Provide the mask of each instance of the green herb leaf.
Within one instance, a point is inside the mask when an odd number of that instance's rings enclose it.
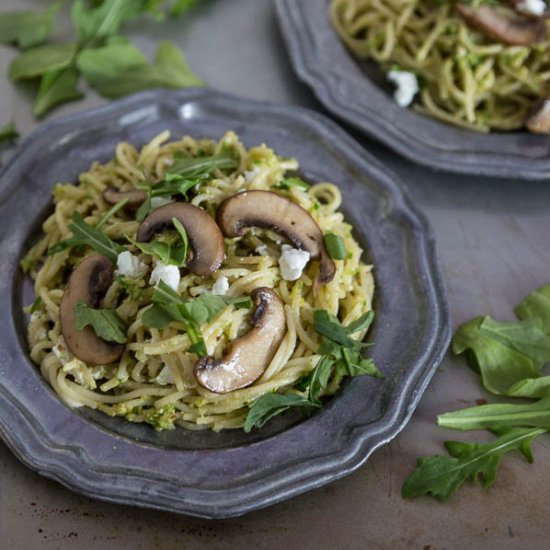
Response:
[[[11,122],[0,129],[0,142],[14,140],[18,138],[19,134],[13,122]]]
[[[90,44],[116,34],[122,22],[135,16],[142,12],[145,6],[143,1],[139,0],[105,0],[95,8],[88,9],[83,0],[75,0],[72,5],[71,16],[75,27],[82,43]]]
[[[402,490],[402,496],[407,499],[427,494],[432,496],[441,501],[448,500],[467,479],[476,482],[481,476],[484,487],[489,487],[494,481],[501,456],[511,451],[516,450],[520,451],[528,460],[532,460],[531,444],[534,439],[546,431],[542,429],[530,429],[514,428],[505,432],[493,442],[488,444],[473,444],[449,441],[445,444],[451,456],[436,456],[419,459],[417,467],[404,483]]]
[[[329,339],[345,347],[351,348],[355,347],[359,343],[348,336],[348,333],[345,328],[340,323],[337,318],[325,311],[327,310],[319,309],[314,311],[313,315],[314,321],[314,327],[315,331]]]
[[[9,75],[12,80],[16,80],[34,78],[45,74],[52,71],[58,71],[69,67],[76,53],[77,48],[77,44],[54,44],[37,47],[24,52],[14,59],[9,68]]]
[[[42,308],[43,302],[42,298],[39,295],[35,300],[31,306],[29,310],[29,313],[34,313],[38,311]]]
[[[143,90],[153,88],[179,88],[191,86],[201,86],[202,82],[195,76],[189,67],[183,55],[176,46],[167,42],[159,44],[156,54],[155,62],[151,64],[144,62],[138,63],[138,57],[142,55],[130,45],[123,46],[119,44],[111,45],[95,50],[86,50],[78,57],[78,66],[85,78],[102,96],[113,99]],[[114,71],[113,67],[118,67],[118,72]],[[121,58],[121,51],[125,52]]]
[[[10,44],[13,43],[17,44],[20,48],[25,49],[42,44],[48,37],[52,31],[56,16],[62,2],[57,2],[44,12],[32,11],[16,11],[4,12],[0,14],[0,43]]]
[[[537,318],[530,318],[517,322],[498,322],[488,317],[479,317],[460,326],[453,338],[452,349],[455,354],[465,353],[470,366],[481,373],[483,384],[488,391],[501,395],[517,395],[513,388],[526,379],[538,378],[543,364],[550,359],[550,340],[543,330],[541,321]]]
[[[454,429],[465,430],[491,429],[515,427],[534,427],[550,429],[550,396],[533,403],[527,404],[490,404],[473,407],[439,415],[437,421],[440,426]]]
[[[78,90],[79,72],[74,68],[70,67],[63,70],[53,70],[46,73],[42,76],[38,93],[33,105],[33,114],[38,117],[43,116],[53,108],[62,103],[73,100],[80,99],[84,94]]]
[[[183,176],[187,178],[210,178],[216,170],[229,170],[236,169],[239,163],[232,152],[228,150],[223,150],[215,155],[198,157],[180,156],[175,158],[174,162],[169,170],[169,174]]]
[[[346,255],[346,250],[343,239],[339,236],[333,233],[328,232],[324,236],[324,241],[325,247],[330,258],[337,260],[341,260],[345,259]]]
[[[285,178],[281,180],[278,184],[274,185],[273,188],[283,190],[288,190],[292,188],[292,187],[296,187],[304,190],[308,190],[310,188],[310,184],[297,177],[288,177],[290,178]]]
[[[357,332],[362,331],[368,330],[374,319],[374,312],[371,310],[366,313],[348,325],[348,326],[344,327],[347,334],[353,334]]]
[[[534,318],[538,319],[542,324],[542,329],[545,333],[550,335],[550,284],[549,284],[529,294],[521,304],[515,310],[518,317],[525,320],[527,319]]]
[[[75,325],[77,330],[83,330],[86,326],[91,326],[95,333],[101,338],[107,341],[121,343],[127,343],[127,329],[123,321],[115,310],[107,309],[94,309],[83,303],[78,303],[76,307],[76,318]]]
[[[108,210],[102,217],[98,222],[95,227],[96,229],[100,229],[103,225],[121,209],[128,203],[128,199],[126,198],[119,201]]]
[[[317,405],[321,405],[320,396],[322,392],[327,386],[330,378],[332,374],[335,361],[330,355],[322,355],[314,370],[310,381],[308,398],[310,402]]]
[[[283,395],[274,393],[269,393],[261,396],[252,403],[244,424],[244,431],[248,433],[255,427],[260,428],[269,420],[275,416],[280,414],[293,407],[298,407],[303,410],[307,411],[311,411],[319,407],[307,399],[301,396],[293,394],[287,394]]]
[[[73,234],[71,238],[61,241],[48,249],[48,255],[52,255],[73,246],[87,245],[99,253],[109,258],[112,262],[116,262],[118,254],[124,250],[121,246],[115,243],[105,234],[100,230],[88,224],[84,221],[79,213],[75,211],[72,215],[69,227]]]

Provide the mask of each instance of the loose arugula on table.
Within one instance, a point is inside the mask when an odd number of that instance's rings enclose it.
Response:
[[[194,0],[178,0],[170,2],[163,0],[104,0],[88,2],[81,0],[73,0],[71,8],[71,16],[76,38],[70,43],[48,43],[54,27],[56,16],[62,4],[59,0],[43,12],[25,11],[0,12],[0,43],[12,44],[24,50],[11,64],[9,74],[13,81],[23,80],[36,82],[38,91],[33,106],[33,113],[39,118],[59,104],[80,98],[84,95],[78,87],[82,76],[102,97],[115,98],[153,87],[177,88],[203,85],[193,73],[179,49],[169,42],[162,42],[157,49],[154,62],[150,63],[128,40],[118,34],[122,24],[142,14],[149,14],[161,20],[167,15],[181,15],[194,4]]]
[[[441,500],[449,499],[466,480],[481,481],[484,487],[488,487],[493,484],[501,457],[510,451],[518,450],[532,463],[531,443],[537,437],[550,430],[550,376],[541,374],[543,366],[550,361],[550,283],[528,295],[515,311],[520,320],[511,322],[499,322],[487,316],[476,318],[460,326],[453,338],[452,349],[455,354],[464,354],[470,367],[480,374],[482,383],[486,390],[498,396],[532,399],[530,403],[496,403],[477,406],[439,415],[437,419],[439,426],[462,430],[488,429],[498,437],[490,443],[474,444],[449,441],[445,443],[450,456],[433,456],[419,459],[417,468],[404,483],[402,493],[405,498],[410,498],[426,494]]]
[[[319,350],[321,356],[312,372],[301,381],[299,386],[307,396],[296,393],[279,394],[275,393],[266,394],[253,401],[244,424],[244,431],[249,432],[255,427],[262,427],[267,421],[291,408],[298,408],[307,414],[322,406],[321,396],[333,377],[368,375],[376,377],[382,377],[372,360],[363,357],[362,350],[371,345],[354,339],[350,335],[367,330],[373,321],[374,315],[371,310],[345,328],[336,317],[323,310],[314,310],[314,329],[325,338]]]
[[[13,122],[6,125],[0,129],[0,142],[14,140],[18,138],[19,134]]]

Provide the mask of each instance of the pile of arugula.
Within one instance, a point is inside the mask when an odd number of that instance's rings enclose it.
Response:
[[[299,408],[304,414],[309,414],[322,406],[321,397],[332,379],[336,377],[368,375],[380,378],[381,374],[371,359],[367,359],[362,356],[362,350],[371,345],[351,338],[350,335],[368,330],[375,316],[371,310],[346,327],[342,326],[338,319],[324,310],[314,310],[314,330],[325,337],[319,352],[321,356],[313,370],[298,385],[298,389],[302,390],[303,394],[290,392],[283,394],[273,393],[265,394],[257,399],[252,403],[244,425],[245,432],[250,432],[253,427],[261,427],[269,420],[291,408]]]
[[[406,498],[427,494],[443,501],[451,497],[466,480],[482,481],[483,486],[488,487],[494,482],[501,457],[512,450],[520,451],[528,461],[533,462],[531,444],[536,437],[550,430],[550,376],[541,374],[543,366],[550,361],[550,283],[528,295],[515,311],[520,321],[508,322],[498,322],[487,316],[475,318],[459,327],[453,339],[452,349],[455,354],[465,354],[468,364],[481,375],[483,385],[487,391],[499,396],[523,398],[520,403],[503,403],[482,405],[439,415],[437,421],[440,426],[462,430],[488,429],[497,436],[491,443],[478,444],[449,441],[445,443],[450,456],[434,456],[419,459],[417,468],[404,483],[401,494]],[[524,398],[533,400],[525,405]]]
[[[17,45],[23,52],[10,64],[9,75],[13,81],[27,81],[36,82],[38,91],[33,106],[33,113],[39,118],[61,103],[81,98],[83,94],[79,87],[81,76],[100,94],[107,98],[115,98],[153,87],[177,88],[202,85],[187,64],[183,55],[176,46],[168,42],[159,43],[154,62],[150,63],[128,40],[118,34],[121,24],[142,14],[150,14],[160,19],[167,15],[179,15],[191,7],[195,0],[95,0],[88,2],[84,0],[73,0],[71,8],[71,15],[76,35],[75,41],[67,43],[47,43],[54,27],[56,16],[63,3],[59,0],[43,12],[30,11],[0,12],[0,43]]]

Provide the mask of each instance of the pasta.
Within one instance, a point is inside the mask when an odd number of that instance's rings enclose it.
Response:
[[[474,29],[457,13],[454,1],[443,2],[436,0],[331,0],[331,19],[340,36],[347,46],[358,58],[375,60],[386,70],[395,68],[416,73],[422,86],[415,109],[434,118],[459,126],[484,132],[492,130],[514,130],[523,126],[528,115],[538,101],[548,96],[550,77],[550,36],[546,22],[546,35],[541,42],[531,45],[506,45]]]
[[[345,326],[371,309],[374,285],[370,266],[361,262],[362,251],[339,210],[342,200],[338,187],[324,181],[308,188],[293,186],[276,191],[308,211],[324,233],[329,231],[341,237],[346,249],[346,258],[336,262],[336,272],[332,281],[323,285],[315,284],[320,262],[310,261],[299,280],[284,280],[278,263],[283,237],[269,229],[252,229],[241,237],[225,239],[225,259],[211,277],[184,272],[176,291],[189,301],[212,291],[217,281],[228,280],[227,296],[246,296],[259,287],[273,288],[283,302],[286,321],[285,335],[267,369],[253,384],[226,394],[214,393],[198,385],[192,370],[198,356],[190,350],[190,335],[176,322],[162,328],[151,328],[143,324],[143,315],[150,305],[153,287],[149,282],[155,259],[133,245],[139,224],[134,211],[121,207],[110,213],[102,194],[109,186],[125,193],[140,184],[162,179],[178,154],[183,153],[192,157],[215,154],[229,149],[237,160],[236,169],[216,170],[213,177],[200,181],[191,192],[190,202],[214,216],[222,200],[244,190],[270,190],[299,165],[295,159],[281,158],[264,145],[246,149],[230,131],[219,142],[186,138],[170,142],[168,132],[163,132],[139,150],[127,143],[119,143],[113,160],[104,164],[96,162],[79,179],[79,184],[57,184],[53,190],[54,211],[43,224],[44,237],[33,246],[22,261],[22,267],[33,277],[36,298],[28,326],[30,357],[39,366],[43,376],[65,403],[72,407],[88,407],[135,422],[149,423],[157,429],[170,429],[177,425],[192,429],[209,428],[215,430],[242,427],[252,401],[269,392],[303,392],[296,386],[319,362],[320,335],[313,330],[312,310],[321,308],[338,317]],[[91,226],[101,225],[106,235],[132,252],[147,269],[145,274],[135,278],[115,276],[105,295],[103,306],[113,308],[126,325],[128,341],[119,361],[104,365],[90,365],[72,355],[64,340],[60,323],[60,306],[71,271],[84,257],[95,253],[86,246],[72,246],[48,255],[48,250],[71,236],[70,221],[75,211]],[[251,311],[228,305],[220,314],[200,327],[209,355],[220,358],[233,340],[247,332],[251,325]],[[336,376],[327,387],[326,394],[335,392],[341,379]]]

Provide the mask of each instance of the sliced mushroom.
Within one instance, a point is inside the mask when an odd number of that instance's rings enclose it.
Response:
[[[70,277],[62,298],[60,310],[61,331],[68,347],[75,357],[91,365],[101,365],[110,363],[117,360],[122,354],[125,348],[124,344],[109,342],[97,336],[94,330],[90,327],[86,327],[82,330],[76,330],[76,307],[79,302],[94,308],[98,307],[113,279],[113,266],[110,260],[104,256],[94,255],[86,258],[75,268]]]
[[[207,275],[216,271],[222,263],[224,256],[224,243],[223,236],[215,221],[206,211],[190,203],[178,202],[160,207],[147,216],[137,230],[137,242],[148,242],[155,233],[172,226],[172,219],[176,218],[184,227],[187,233],[192,250],[192,257],[187,263],[187,268],[193,273],[199,275]]]
[[[300,206],[286,198],[274,192],[256,190],[241,192],[227,199],[218,207],[217,218],[218,222],[224,234],[228,237],[242,236],[251,227],[259,227],[271,229],[286,236],[295,246],[310,253],[311,259],[320,259],[320,265],[319,282],[324,283],[330,282],[333,278],[336,270],[333,260],[329,257],[324,245],[322,232],[317,224],[307,211]]]
[[[122,200],[127,199],[128,201],[127,206],[133,208],[139,207],[147,198],[147,191],[136,189],[124,192],[111,187],[109,187],[103,191],[102,195],[104,200],[109,204],[116,204]]]
[[[283,339],[286,331],[286,321],[284,307],[282,301],[272,289],[262,287],[254,290],[251,295],[256,307],[252,320],[253,328],[245,335],[237,339],[232,343],[228,354],[219,360],[209,357],[203,357],[196,362],[194,368],[194,375],[198,383],[203,387],[215,393],[227,393],[250,385],[264,373],[273,358]]]
[[[550,133],[550,96],[542,101],[528,117],[525,124],[527,129],[531,132],[536,133]]]
[[[459,13],[466,21],[489,37],[505,44],[514,45],[532,45],[542,41],[545,38],[547,30],[543,21],[539,20],[531,20],[507,15],[493,8],[486,5],[481,5],[475,9],[470,6],[462,3],[457,3],[456,8]]]

